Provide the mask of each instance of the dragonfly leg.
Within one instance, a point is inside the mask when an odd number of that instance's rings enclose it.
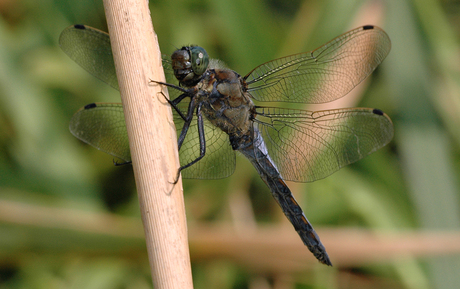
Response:
[[[183,126],[180,134],[178,140],[178,150],[180,151],[182,145],[184,141],[189,128],[192,120],[193,118],[193,114],[196,106],[196,102],[194,98],[191,98],[188,109],[187,116],[183,117],[184,121],[184,125]],[[176,108],[178,108],[173,105],[172,106]]]
[[[180,167],[177,174],[174,184],[178,183],[179,176],[181,171],[191,166],[196,163],[204,157],[206,152],[206,147],[204,129],[203,117],[201,111],[201,105],[199,105],[198,104],[196,116],[197,114],[198,131],[200,147],[200,154],[196,159],[185,165]],[[188,122],[186,122],[179,138],[179,140],[181,139],[182,135],[183,134],[185,135],[182,137],[185,138],[186,130],[184,133],[184,129],[187,123]],[[195,102],[192,98],[191,104]],[[187,127],[187,131],[190,123],[190,121]]]
[[[192,97],[188,94],[184,93],[185,94],[182,94],[178,97],[171,101],[165,96],[164,96],[166,100],[171,106],[179,115],[185,122],[187,119],[180,110],[177,106],[185,97]]]
[[[149,82],[152,83],[163,85],[169,87],[171,87],[177,90],[179,90],[185,93],[189,92],[188,90],[184,88],[173,84],[157,81],[150,79]]]

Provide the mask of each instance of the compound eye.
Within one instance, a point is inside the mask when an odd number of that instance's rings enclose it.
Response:
[[[208,66],[209,62],[209,57],[207,53],[204,48],[196,46],[194,46],[190,48],[191,56],[191,60],[192,68],[196,76],[197,75],[203,75],[206,70]]]

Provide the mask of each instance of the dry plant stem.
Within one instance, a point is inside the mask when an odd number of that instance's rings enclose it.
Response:
[[[104,0],[104,4],[115,62],[126,122],[136,183],[139,199],[154,287],[158,289],[169,288],[193,288],[192,282],[185,215],[181,180],[175,185],[171,184],[179,167],[176,133],[172,119],[171,109],[161,93],[162,87],[158,85],[149,85],[149,79],[165,82],[157,39],[152,25],[147,0]],[[162,93],[167,93],[164,88]]]

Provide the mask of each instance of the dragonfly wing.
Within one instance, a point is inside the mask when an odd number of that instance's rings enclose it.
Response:
[[[368,25],[354,29],[332,40],[314,51],[292,55],[267,62],[257,67],[244,77],[248,85],[248,90],[255,99],[261,101],[271,101],[315,103],[323,103],[335,100],[345,95],[372,73],[388,54],[392,45],[387,34],[381,29],[375,26]]]
[[[69,129],[74,136],[104,152],[121,159],[127,162],[131,161],[128,137],[123,110],[121,103],[92,103],[79,110],[71,119]]]
[[[104,152],[121,159],[127,162],[131,161],[130,150],[123,109],[121,103],[92,103],[79,110],[72,118],[70,122],[70,131],[74,136]],[[192,166],[182,171],[183,178],[211,179],[215,179],[227,177],[233,173],[235,166],[235,154],[231,148],[229,143],[228,136],[205,119],[206,153],[204,158]],[[180,159],[181,165],[185,165],[197,158],[200,150],[197,126],[196,121],[193,121],[180,152]],[[183,122],[178,114],[174,111],[174,118],[179,135]]]
[[[287,180],[305,182],[311,182],[328,176],[342,167],[357,161],[384,146],[393,138],[393,125],[389,117],[379,110],[367,108],[340,109],[320,111],[309,111],[277,108],[257,107],[258,116],[255,122],[265,141],[269,154],[276,164],[283,178]]]
[[[60,35],[59,42],[61,49],[73,60],[91,74],[118,90],[119,89],[109,35],[106,33],[97,29],[82,25],[74,25],[65,29]]]
[[[118,90],[119,90],[114,61],[111,47],[109,34],[100,30],[84,25],[74,25],[65,29],[60,35],[59,42],[61,49],[73,60],[91,74]],[[171,65],[171,61],[169,55],[162,55],[162,60],[167,83],[179,85],[174,75]],[[169,89],[172,99],[178,96],[181,92],[174,89]]]

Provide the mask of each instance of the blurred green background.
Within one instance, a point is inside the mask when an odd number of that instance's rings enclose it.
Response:
[[[291,188],[321,237],[335,266],[331,268],[318,263],[303,245],[249,162],[238,156],[236,173],[232,177],[217,181],[184,180],[184,186],[195,288],[457,288],[460,283],[460,224],[458,175],[460,170],[460,2],[451,0],[332,1],[328,0],[285,1],[279,0],[178,0],[174,1],[150,1],[151,13],[162,51],[167,54],[184,44],[198,44],[206,49],[211,57],[221,59],[230,67],[243,75],[259,64],[277,57],[313,49],[352,28],[366,24],[380,25],[391,37],[392,47],[390,54],[366,83],[330,107],[379,107],[393,119],[396,137],[387,147],[323,180],[308,184],[290,183]],[[86,0],[1,0],[0,9],[0,288],[151,288],[151,279],[131,166],[114,167],[111,157],[77,140],[68,131],[69,118],[81,107],[92,102],[119,102],[118,92],[91,76],[68,58],[57,45],[60,32],[71,24],[84,24],[107,31],[102,2]]]

